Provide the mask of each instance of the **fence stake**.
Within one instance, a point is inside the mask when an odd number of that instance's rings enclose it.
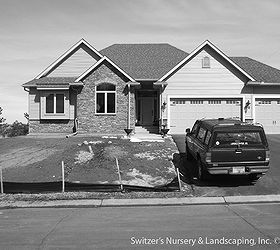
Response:
[[[3,185],[3,179],[2,170],[2,166],[0,166],[0,175],[1,189],[1,194],[5,193],[4,192]]]
[[[64,172],[64,161],[62,161],[62,192],[65,192],[65,185]]]
[[[120,170],[118,162],[118,160],[119,159],[115,158],[116,159],[116,163],[118,172],[119,179],[121,190],[123,190],[123,186],[121,178]]]
[[[176,168],[177,175],[178,179],[179,186],[179,190],[182,191],[181,180],[180,179],[180,175],[179,168]]]

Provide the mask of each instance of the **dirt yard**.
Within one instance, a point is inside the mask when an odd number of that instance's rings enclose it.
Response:
[[[0,148],[0,164],[3,168],[4,181],[19,182],[44,182],[57,181],[61,180],[61,161],[65,162],[65,171],[66,181],[81,183],[119,183],[116,159],[117,159],[121,173],[122,183],[126,184],[144,186],[155,186],[167,184],[173,180],[176,175],[175,170],[171,161],[173,153],[177,152],[177,148],[171,138],[166,138],[164,142],[131,142],[130,140],[119,137],[82,137],[60,138],[33,138],[29,136],[23,137],[1,139]]]

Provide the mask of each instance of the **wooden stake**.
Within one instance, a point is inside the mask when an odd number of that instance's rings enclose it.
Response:
[[[2,165],[0,168],[0,175],[1,189],[1,194],[5,193],[4,192],[3,185],[3,180],[2,169]]]
[[[119,159],[115,158],[116,160],[116,164],[118,172],[119,179],[121,190],[123,190],[123,186],[121,178],[120,170],[118,162],[118,160]]]
[[[93,153],[93,151],[91,145],[89,145],[88,147],[89,149],[89,151],[92,155]]]
[[[64,172],[64,161],[62,161],[62,192],[65,192],[65,185]]]
[[[178,179],[179,186],[179,190],[182,191],[182,189],[180,177],[180,173],[178,168],[176,168],[177,175]]]

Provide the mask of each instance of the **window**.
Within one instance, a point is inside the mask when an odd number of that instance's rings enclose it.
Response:
[[[99,84],[96,88],[96,113],[101,114],[115,114],[116,112],[116,87],[114,84],[106,83],[101,83],[103,84]]]
[[[48,94],[46,97],[46,114],[63,114],[64,112],[64,94]]]
[[[226,104],[240,104],[240,102],[235,100],[226,100]]]
[[[205,129],[201,127],[200,127],[199,131],[197,135],[197,139],[201,141],[202,142],[204,142],[204,140],[206,133],[206,129]]]
[[[221,100],[210,100],[209,99],[208,104],[221,104]]]
[[[192,100],[191,99],[190,104],[203,104],[203,100]]]
[[[191,133],[193,133],[195,136],[197,134],[198,126],[199,128],[199,124],[200,123],[196,122],[193,127]]]
[[[266,101],[262,100],[264,101],[259,101],[259,105],[260,104],[268,105],[271,104],[271,101]]]
[[[208,145],[209,143],[209,139],[210,141],[211,135],[212,135],[210,131],[208,131],[205,139],[205,144]]]
[[[177,104],[184,104],[187,102],[185,100],[181,100],[180,99],[172,101],[172,104],[176,105]]]
[[[253,145],[262,145],[265,143],[264,142],[261,135],[259,131],[242,131],[238,132],[218,132],[214,141],[214,146],[217,147],[233,147],[235,148],[239,146],[242,147],[249,147]]]
[[[206,57],[203,57],[202,62],[202,68],[210,68],[210,58],[208,56],[204,56]]]

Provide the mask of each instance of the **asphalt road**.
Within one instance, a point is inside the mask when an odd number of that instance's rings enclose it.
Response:
[[[173,138],[178,148],[180,153],[177,157],[180,161],[180,171],[184,176],[182,179],[183,181],[191,186],[195,195],[202,196],[215,196],[238,195],[253,195],[280,194],[280,135],[267,135],[269,146],[271,153],[270,168],[267,174],[255,182],[249,182],[247,177],[231,176],[226,176],[224,175],[212,177],[211,179],[204,182],[198,181],[195,177],[195,161],[188,161],[185,156],[185,135],[174,135]]]
[[[27,209],[9,209],[0,211],[0,249],[122,249],[242,249],[279,249],[280,245],[275,243],[280,243],[280,204],[255,204],[253,205],[204,205],[153,207],[75,208]]]

